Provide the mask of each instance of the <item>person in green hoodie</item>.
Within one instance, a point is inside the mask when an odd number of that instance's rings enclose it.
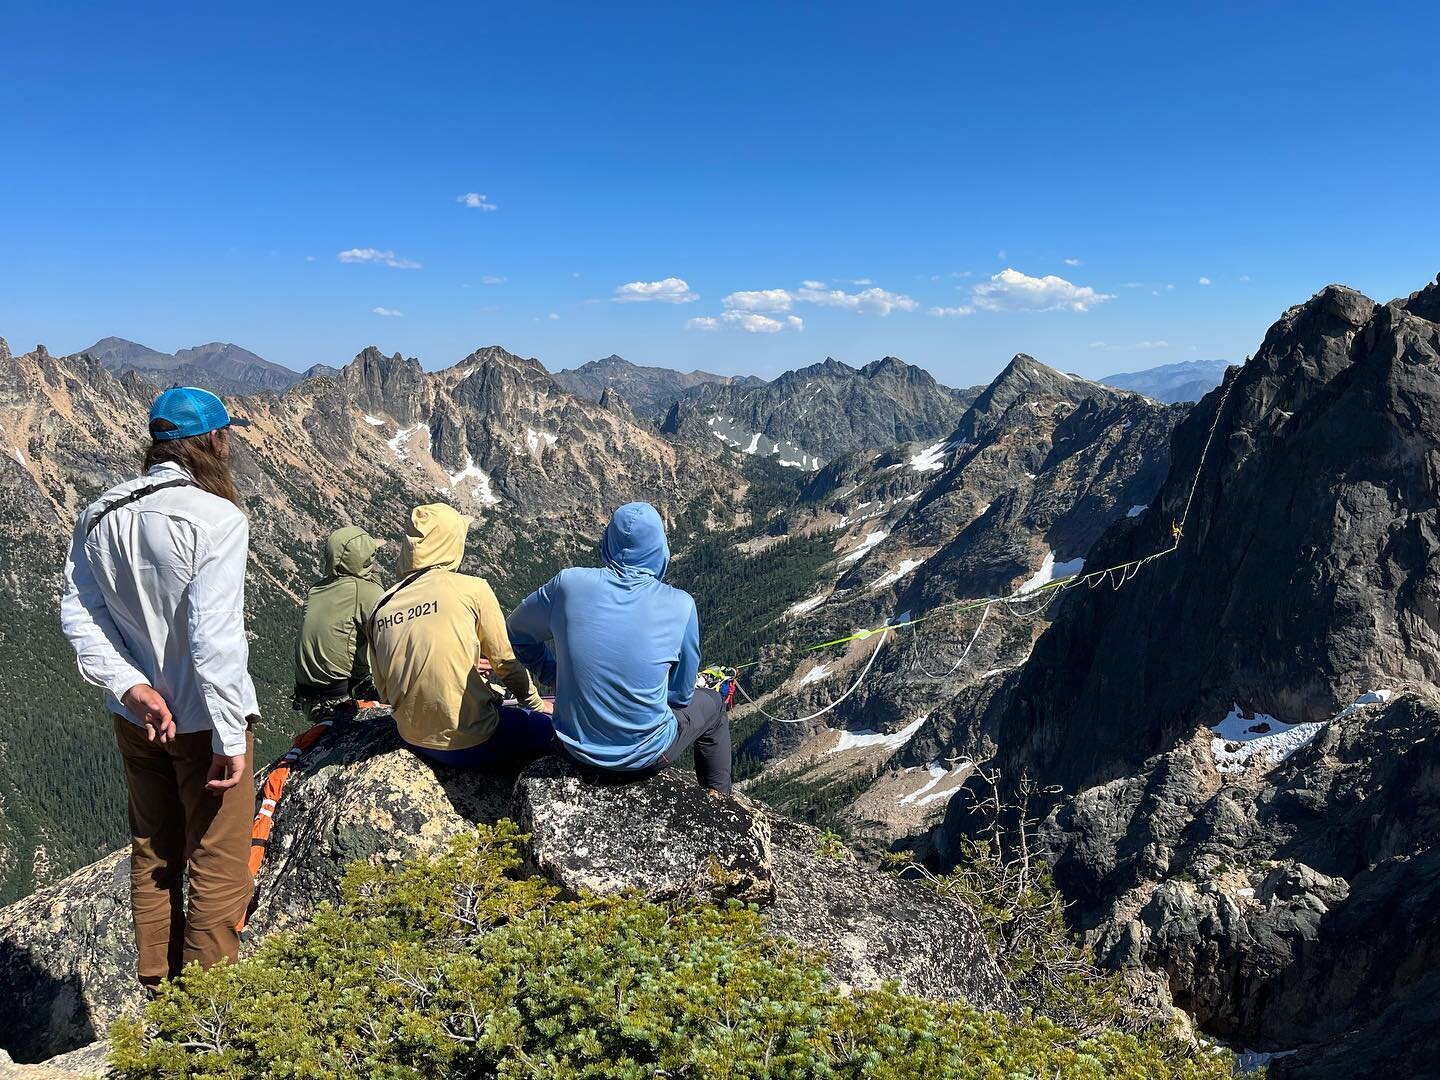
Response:
[[[384,590],[375,563],[376,542],[363,528],[348,525],[329,534],[324,554],[324,577],[308,593],[295,646],[295,709],[306,711],[312,720],[358,699],[374,696],[364,629]]]

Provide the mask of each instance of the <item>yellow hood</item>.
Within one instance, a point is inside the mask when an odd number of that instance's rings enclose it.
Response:
[[[458,570],[463,557],[466,535],[473,518],[460,513],[446,503],[421,505],[412,510],[410,526],[407,530],[404,573],[408,573],[433,566],[452,571]]]

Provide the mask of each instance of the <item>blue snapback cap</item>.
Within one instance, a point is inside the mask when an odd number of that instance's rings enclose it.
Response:
[[[149,434],[156,440],[170,440],[200,435],[236,424],[241,426],[248,425],[248,421],[233,419],[220,398],[204,389],[176,386],[162,392],[153,403],[149,415]]]

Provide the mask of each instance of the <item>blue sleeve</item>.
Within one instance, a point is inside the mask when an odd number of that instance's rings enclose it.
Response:
[[[696,679],[700,666],[698,613],[694,604],[690,599],[687,623],[679,651],[679,660],[673,667],[669,685],[668,702],[671,706],[683,707],[689,704],[693,698]]]
[[[554,685],[556,674],[554,653],[545,643],[552,640],[551,615],[553,599],[559,579],[559,575],[524,599],[507,620],[507,632],[516,658],[530,670],[539,682],[549,685]]]

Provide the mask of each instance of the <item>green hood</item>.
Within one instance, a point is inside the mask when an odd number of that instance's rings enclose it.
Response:
[[[375,564],[376,542],[365,530],[357,526],[348,526],[336,530],[330,534],[326,544],[324,572],[325,577],[347,576],[375,582],[379,580]]]

